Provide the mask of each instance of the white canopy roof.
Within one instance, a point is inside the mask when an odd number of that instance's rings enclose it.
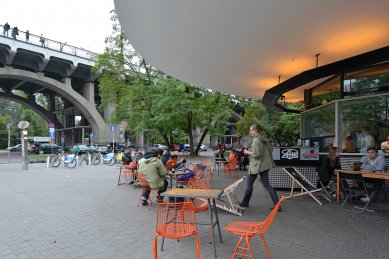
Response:
[[[129,41],[140,54],[151,64],[162,71],[181,80],[203,87],[232,94],[256,98],[261,98],[265,90],[276,85],[281,75],[281,82],[299,73],[316,66],[316,54],[320,53],[319,66],[389,45],[389,0],[325,0],[248,0],[244,1],[230,0],[199,0],[195,1],[183,0],[114,0],[119,19]],[[286,94],[287,101],[297,101],[303,99],[302,90],[297,90]]]

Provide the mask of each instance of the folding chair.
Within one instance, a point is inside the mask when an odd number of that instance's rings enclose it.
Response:
[[[331,202],[334,198],[334,196],[330,194],[337,192],[336,191],[336,185],[334,181],[332,180],[329,181],[327,185],[324,185],[324,184],[321,180],[318,172],[315,169],[315,174],[318,180],[317,180],[319,184],[322,188],[321,193],[325,194],[330,200]]]
[[[360,214],[366,211],[374,212],[374,210],[367,209],[367,208],[371,201],[379,190],[376,188],[368,188],[363,178],[362,174],[354,174],[338,172],[340,181],[341,187],[346,197],[345,198],[341,206],[342,210]],[[355,206],[351,204],[351,198],[355,195],[360,195],[367,195],[369,201],[362,207]],[[355,184],[351,187],[347,184],[347,180],[352,180]],[[350,203],[353,209],[346,209],[345,206],[346,203]]]
[[[153,247],[153,251],[154,259],[158,259],[157,252],[157,237],[162,235],[163,239],[161,247],[161,251],[163,251],[164,240],[165,238],[176,239],[178,240],[190,236],[195,236],[196,242],[196,247],[197,259],[200,259],[200,243],[198,237],[196,226],[196,219],[194,210],[193,205],[189,202],[183,202],[179,203],[159,203],[157,206],[157,212],[156,233],[154,237]]]
[[[242,216],[244,210],[245,209],[239,206],[239,202],[234,192],[235,190],[239,185],[241,183],[245,180],[246,176],[244,176],[227,187],[226,187],[221,195],[217,201],[219,201],[223,203],[223,204],[216,203],[217,207],[233,214],[240,216]],[[227,199],[227,201],[224,200],[225,196]]]
[[[225,230],[235,235],[240,235],[240,238],[234,251],[231,258],[235,258],[236,254],[241,258],[244,256],[254,258],[252,250],[250,243],[250,239],[256,235],[260,235],[268,256],[270,258],[272,258],[266,242],[264,236],[263,236],[267,231],[270,227],[277,213],[280,206],[284,199],[283,195],[270,214],[265,221],[261,222],[241,222],[235,221],[228,224],[224,229]],[[243,239],[245,239],[245,245],[241,246]],[[248,250],[249,254],[246,253],[246,250]]]
[[[327,196],[322,193],[322,188],[316,188],[316,186],[312,183],[300,172],[294,167],[290,167],[286,168],[282,168],[285,172],[286,173],[291,177],[292,181],[291,187],[291,191],[289,196],[285,197],[285,199],[306,195],[308,195],[314,199],[320,206],[322,206],[322,202],[321,202],[312,194],[317,193],[321,194],[326,200],[330,202],[331,201]],[[294,191],[295,185],[296,183],[301,189],[300,193],[295,195]]]

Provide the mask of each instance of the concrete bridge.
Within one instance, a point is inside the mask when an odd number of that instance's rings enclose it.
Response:
[[[110,110],[100,114],[96,107],[99,103],[97,76],[89,70],[94,66],[97,54],[56,41],[45,39],[42,44],[40,36],[31,34],[27,42],[23,32],[19,31],[19,35],[16,39],[0,35],[0,97],[20,103],[29,107],[42,116],[47,122],[55,124],[56,132],[56,142],[69,145],[84,142],[84,136],[93,131],[94,138],[93,143],[106,143],[112,140],[112,135],[106,122],[109,120]],[[37,92],[46,97],[47,105],[38,104],[35,99]],[[81,116],[81,121],[76,123],[75,116]],[[120,131],[118,126],[115,131]],[[118,132],[114,135],[119,136]]]

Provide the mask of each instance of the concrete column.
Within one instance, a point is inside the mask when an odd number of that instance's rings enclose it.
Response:
[[[83,97],[84,97],[89,101],[94,103],[94,83],[90,82],[88,82],[83,85]]]
[[[47,98],[48,106],[47,104],[48,108],[47,106],[48,111],[52,113],[53,112],[55,111],[55,100],[54,96],[50,95]]]
[[[81,139],[83,146],[85,144],[85,140],[84,142],[85,136],[85,130],[83,126],[82,128],[82,132],[81,136],[82,140]]]

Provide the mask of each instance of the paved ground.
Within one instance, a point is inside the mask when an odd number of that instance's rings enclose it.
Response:
[[[0,169],[0,258],[152,258],[152,241],[155,230],[155,207],[150,210],[135,206],[141,190],[125,185],[117,187],[118,168],[105,166],[85,166],[74,169],[62,168],[47,169],[44,164],[30,164],[30,170],[22,172],[20,164],[1,164]],[[389,202],[374,204],[378,212],[373,215],[359,215],[341,211],[338,205],[333,202],[321,207],[309,198],[298,198],[285,201],[283,207],[284,211],[279,213],[266,236],[270,250],[274,258],[389,258]],[[271,204],[270,198],[258,181],[250,207],[241,218],[219,210],[222,227],[234,220],[253,221],[263,220],[268,215]],[[166,240],[164,252],[159,252],[160,258],[195,258],[195,245],[193,237],[179,241]],[[223,231],[223,244],[216,239],[219,258],[230,258],[238,238]],[[208,243],[207,226],[199,226],[202,258],[213,258],[213,246]],[[262,244],[254,240],[252,244],[257,258],[266,258]],[[214,179],[214,188],[226,186],[235,179],[219,177]],[[208,213],[197,213],[198,221],[206,221]],[[242,196],[244,185],[237,190],[238,196]]]

